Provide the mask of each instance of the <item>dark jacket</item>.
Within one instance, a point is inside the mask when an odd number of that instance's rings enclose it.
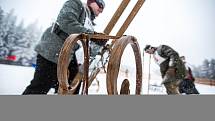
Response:
[[[195,79],[192,73],[192,71],[190,67],[187,67],[186,74],[186,75],[185,79],[189,80],[193,82],[195,81]]]
[[[60,12],[57,18],[57,22],[58,22],[61,29],[69,34],[80,33],[93,32],[93,30],[88,29],[84,27],[85,20],[86,16],[86,11],[84,11],[89,9],[85,9],[83,3],[79,0],[69,0],[65,2],[65,3],[60,11]],[[40,42],[36,47],[36,52],[41,55],[48,60],[53,62],[56,63],[58,59],[61,47],[62,47],[65,40],[60,39],[58,36],[52,33],[51,32],[51,27],[49,27],[43,34]]]
[[[167,60],[163,61],[160,65],[160,71],[163,79],[166,75],[166,73],[169,68],[175,68],[176,70],[176,74],[175,79],[183,79],[185,76],[186,70],[185,66],[179,57],[179,55],[175,50],[170,47],[166,45],[160,45],[156,50],[158,54],[159,55]]]

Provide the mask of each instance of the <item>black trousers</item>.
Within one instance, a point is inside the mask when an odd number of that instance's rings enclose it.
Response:
[[[46,59],[40,55],[38,53],[37,58],[36,67],[33,80],[31,82],[29,86],[27,86],[27,87],[23,93],[23,95],[34,94],[47,94],[50,89],[53,88],[55,88],[56,92],[58,88],[57,69],[57,64],[50,61]],[[73,80],[73,79],[76,75],[78,72],[78,66],[76,58],[74,58],[73,61],[70,62],[69,68],[68,68],[70,72],[69,79],[69,80]],[[75,94],[77,94],[79,93],[80,85],[79,85]],[[71,82],[72,81],[68,82],[71,83]]]

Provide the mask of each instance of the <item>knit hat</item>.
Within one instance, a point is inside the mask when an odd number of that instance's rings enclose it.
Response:
[[[102,0],[87,0],[87,5],[89,5],[94,2],[96,2],[99,7],[100,8],[104,9],[105,5],[104,1]]]

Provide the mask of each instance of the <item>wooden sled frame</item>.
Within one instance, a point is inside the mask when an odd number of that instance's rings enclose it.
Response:
[[[88,89],[91,84],[95,76],[93,77],[89,77],[88,72],[89,74],[89,42],[91,38],[110,39],[115,39],[115,41],[108,64],[106,79],[107,83],[107,91],[109,95],[114,95],[118,94],[116,85],[117,83],[117,79],[122,55],[127,45],[131,44],[135,56],[136,68],[136,89],[135,94],[140,95],[141,91],[142,83],[142,66],[138,65],[142,65],[140,49],[137,41],[135,37],[131,36],[121,36],[123,37],[112,36],[101,34],[72,34],[67,38],[61,51],[60,54],[58,61],[57,74],[58,74],[59,88],[58,93],[62,95],[72,95],[80,81],[83,80],[83,86],[81,94],[86,95],[88,94]],[[84,67],[83,78],[80,77],[79,79],[73,81],[72,85],[68,85],[68,72],[69,60],[71,51],[74,46],[79,40],[81,41],[84,51]],[[93,78],[90,82],[89,78]]]
[[[110,56],[108,64],[106,79],[107,83],[107,91],[109,95],[118,95],[116,83],[117,85],[117,79],[122,55],[126,46],[130,44],[132,47],[135,56],[136,68],[136,88],[135,93],[136,95],[140,95],[142,86],[142,64],[140,50],[139,45],[136,38],[132,36],[122,36],[142,6],[145,1],[146,0],[137,0],[137,2],[127,18],[117,33],[116,36],[111,36],[109,35],[111,31],[127,6],[128,6],[130,0],[123,0],[110,21],[104,31],[105,34],[73,34],[71,35],[66,39],[64,44],[61,50],[58,61],[57,74],[59,83],[59,87],[58,94],[63,95],[72,95],[75,91],[78,85],[81,81],[82,80],[83,82],[81,94],[83,95],[87,95],[88,93],[88,89],[92,82],[100,71],[100,68],[97,69],[93,72],[89,78],[88,72],[89,74],[89,42],[91,38],[98,39],[104,39],[108,40],[112,39],[112,42],[110,48]],[[82,72],[79,71],[75,78],[69,86],[68,81],[68,76],[69,56],[71,51],[74,46],[79,40],[80,40],[84,50],[84,71]]]

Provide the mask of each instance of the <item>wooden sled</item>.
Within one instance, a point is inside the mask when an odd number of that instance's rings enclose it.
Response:
[[[117,86],[117,79],[119,72],[120,65],[122,56],[125,49],[128,45],[131,45],[135,57],[136,71],[136,81],[131,83],[135,83],[136,87],[135,88],[135,94],[140,96],[142,85],[142,65],[140,48],[136,38],[133,36],[123,36],[123,34],[143,4],[145,0],[138,0],[136,4],[126,20],[115,36],[110,36],[109,34],[130,1],[131,0],[123,0],[122,2],[104,31],[105,34],[102,33],[90,34],[83,33],[79,34],[72,34],[66,39],[59,56],[57,69],[57,73],[59,84],[58,94],[63,95],[73,95],[78,85],[81,83],[83,88],[82,87],[81,94],[84,95],[88,95],[88,89],[95,78],[100,71],[101,68],[98,68],[93,71],[89,77],[89,42],[93,39],[98,39],[99,41],[106,40],[112,40],[111,46],[107,47],[110,55],[108,59],[107,73],[106,75],[107,93],[110,95],[118,95]],[[68,72],[69,60],[71,52],[73,48],[78,41],[80,41],[83,47],[84,57],[83,70],[79,71],[72,83],[68,85]],[[125,90],[124,88],[120,90]],[[83,83],[80,82],[83,81]],[[120,86],[123,87],[125,86]]]

